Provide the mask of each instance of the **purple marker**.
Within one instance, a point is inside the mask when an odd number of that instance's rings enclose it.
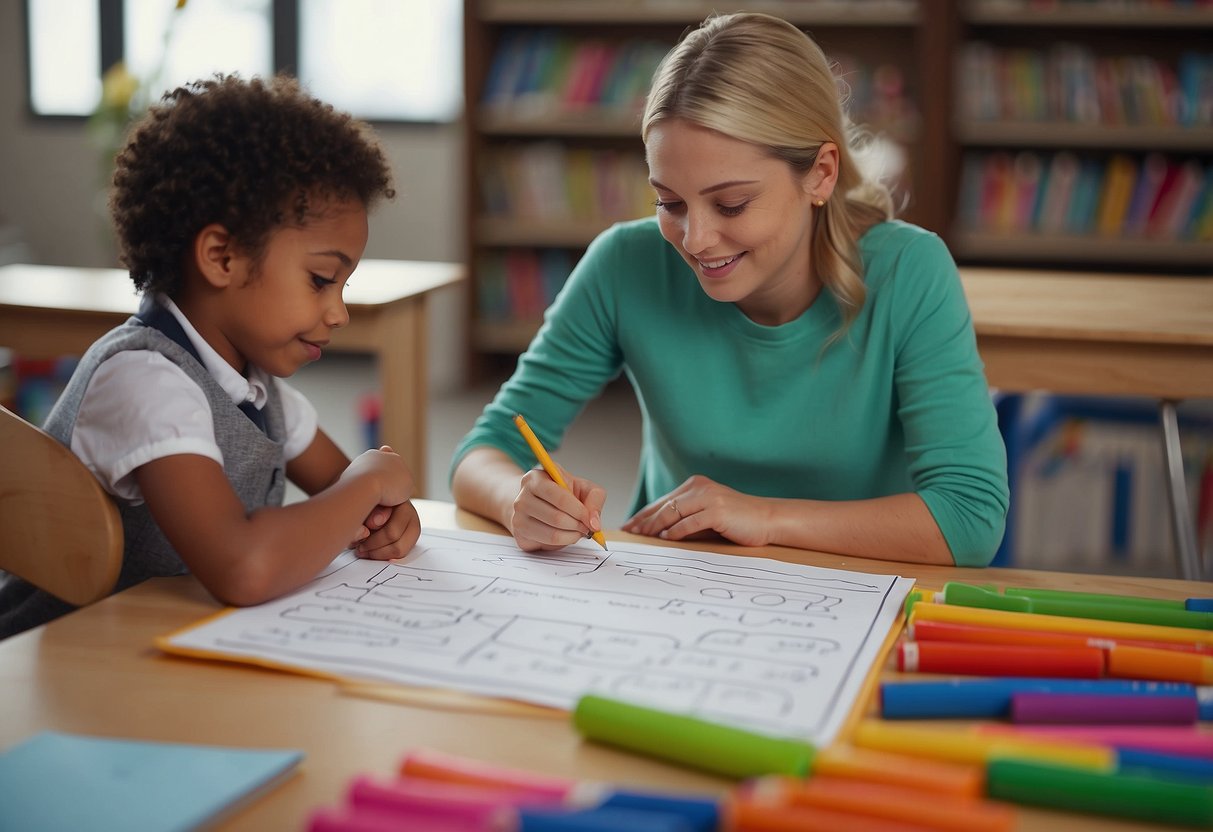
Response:
[[[1025,692],[1012,694],[1010,714],[1011,721],[1017,723],[1054,724],[1193,724],[1198,720],[1199,710],[1195,697],[1121,694],[1098,694]]]

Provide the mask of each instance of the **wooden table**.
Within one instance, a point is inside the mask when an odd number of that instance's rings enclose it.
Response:
[[[1182,575],[1190,579],[1202,576],[1183,474],[1175,403],[1186,399],[1213,398],[1213,278],[962,268],[960,272],[973,318],[980,352],[990,386],[1009,393],[1043,390],[1064,394],[1154,397],[1158,399],[1168,492]]]
[[[458,264],[412,261],[362,260],[344,294],[350,318],[348,325],[334,333],[330,350],[371,354],[376,360],[383,405],[380,428],[381,441],[391,445],[408,461],[420,491],[426,482],[427,346],[427,303],[430,292],[463,280],[464,268]],[[82,354],[92,342],[137,310],[139,298],[126,271],[115,269],[95,269],[17,264],[0,267],[0,344],[24,356],[43,358]]]
[[[426,747],[548,774],[609,781],[630,786],[720,794],[730,785],[729,781],[582,741],[564,718],[494,714],[483,708],[456,710],[384,702],[340,693],[336,682],[223,662],[192,660],[161,654],[152,640],[202,618],[218,608],[192,577],[155,579],[37,629],[0,642],[0,687],[5,693],[0,715],[0,748],[6,748],[44,729],[136,739],[251,747],[300,748],[307,755],[294,777],[233,814],[219,827],[225,830],[302,830],[312,809],[341,804],[347,784],[357,774],[390,776],[409,747]],[[1213,595],[1213,584],[997,569],[979,571],[864,560],[774,547],[747,550],[721,544],[689,544],[682,546],[739,554],[760,554],[794,562],[880,574],[917,576],[927,586],[938,587],[950,579],[1127,593],[1172,598]],[[1019,828],[1092,832],[1151,828],[1092,816],[1051,813],[1023,808]],[[445,503],[422,500],[417,503],[425,527],[501,531],[496,526]],[[659,540],[609,532],[607,538],[661,545]],[[886,676],[898,675],[886,664]]]

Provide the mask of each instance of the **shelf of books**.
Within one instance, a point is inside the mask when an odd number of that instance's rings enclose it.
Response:
[[[714,12],[744,10],[771,14],[799,24],[870,26],[875,25],[915,25],[919,20],[918,0],[819,0],[809,3],[798,0],[741,0],[725,8],[716,3],[703,0],[484,0],[478,4],[478,18],[487,23],[574,24],[662,24],[685,25],[702,20]]]
[[[964,6],[965,19],[972,23],[990,26],[1017,27],[1125,28],[1130,29],[1152,28],[1158,29],[1208,26],[1212,7],[1207,0],[972,0]]]
[[[1062,2],[1044,4],[1033,25],[1047,28],[1030,42],[986,29],[1001,24],[1008,9],[1024,4],[1012,0],[969,4],[970,38],[958,48],[956,109],[952,132],[961,152],[958,198],[950,241],[958,258],[990,261],[1060,263],[1213,274],[1213,49],[1213,3],[1142,3]],[[1162,29],[1166,45],[1153,45],[1150,38],[1124,37],[1119,11],[1133,6],[1138,27]],[[1112,33],[1072,29],[1080,21],[1111,29]],[[1182,17],[1194,31],[1172,32],[1171,23]]]

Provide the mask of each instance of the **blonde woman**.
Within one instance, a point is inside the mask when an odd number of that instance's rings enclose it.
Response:
[[[893,218],[888,190],[863,178],[857,166],[837,83],[819,46],[790,23],[758,13],[711,17],[674,47],[655,74],[642,127],[657,216],[614,226],[595,239],[546,315],[544,324],[508,380],[455,451],[451,489],[458,505],[504,524],[524,551],[559,549],[600,528],[606,492],[591,480],[570,475],[565,491],[540,469],[510,418],[520,412],[547,446],[554,449],[581,408],[622,371],[636,390],[644,421],[640,469],[626,531],[674,541],[714,536],[747,546],[774,544],[870,558],[974,566],[989,564],[1002,538],[1008,502],[1006,459],[954,261],[938,236]]]

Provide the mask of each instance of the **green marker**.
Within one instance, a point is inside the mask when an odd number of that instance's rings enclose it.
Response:
[[[942,592],[943,602],[950,605],[1019,612],[1034,612],[1032,599],[1002,595],[995,590],[960,582],[946,582]]]
[[[1213,826],[1213,787],[1195,781],[1105,772],[1012,759],[996,759],[989,762],[987,768],[987,793],[990,798],[1031,805],[1116,816],[1147,821],[1205,827]]]
[[[1055,616],[1059,616],[1207,630],[1213,630],[1213,613],[1189,611],[1181,607],[1159,606],[1099,600],[1085,600],[1075,597],[1080,593],[1067,593],[1053,597],[1027,597],[1023,595],[1001,594],[994,590],[958,582],[947,582],[942,593],[944,603],[952,605]]]
[[[1102,593],[1077,592],[1061,590],[1034,588],[1019,588],[1009,587],[1004,590],[1006,595],[1023,597],[1031,599],[1070,600],[1085,602],[1112,603],[1185,610],[1185,601],[1169,599],[1159,599]]]
[[[816,750],[806,742],[763,735],[719,724],[592,695],[585,695],[579,700],[573,713],[573,722],[576,729],[588,739],[741,780],[772,773],[801,777],[807,776]]]

